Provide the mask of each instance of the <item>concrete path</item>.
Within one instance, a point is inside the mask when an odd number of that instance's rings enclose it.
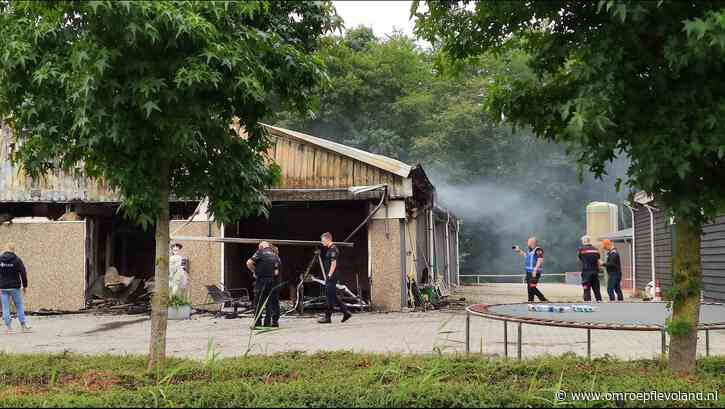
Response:
[[[168,351],[170,355],[203,360],[207,355],[209,339],[213,342],[214,351],[225,357],[239,356],[246,353],[267,354],[284,351],[300,351],[311,352],[337,350],[378,353],[383,352],[422,354],[464,352],[465,314],[461,311],[434,311],[425,313],[356,314],[348,323],[341,324],[337,315],[333,325],[319,325],[314,318],[283,318],[280,330],[252,335],[248,329],[249,319],[217,319],[207,316],[195,316],[192,320],[171,322],[168,331]],[[51,317],[33,317],[34,332],[30,334],[0,335],[0,351],[9,353],[58,352],[66,351],[85,354],[146,354],[150,322],[146,316],[115,316],[70,315]],[[548,354],[557,355],[570,352],[586,356],[586,331],[525,325],[522,329],[522,351],[524,358]],[[626,359],[658,357],[660,353],[660,335],[655,333],[592,331],[592,356],[610,355]],[[489,354],[504,354],[503,323],[479,318],[472,318],[471,351]],[[521,285],[496,285],[468,288],[462,293],[456,293],[454,297],[465,297],[472,302],[520,302]],[[549,285],[547,296],[553,300],[575,300],[580,290],[576,287]],[[725,355],[725,332],[711,333],[711,354]],[[509,324],[509,354],[516,355],[516,326]],[[704,339],[699,349],[704,353]]]

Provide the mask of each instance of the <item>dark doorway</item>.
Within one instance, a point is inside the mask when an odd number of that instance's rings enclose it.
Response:
[[[326,202],[279,202],[273,204],[269,219],[262,217],[244,220],[233,226],[226,226],[225,236],[262,239],[319,240],[321,234],[327,231],[332,233],[335,241],[342,241],[369,215],[369,203],[365,201],[330,201]],[[368,278],[368,228],[361,228],[350,241],[354,243],[353,248],[342,248],[338,268],[341,278],[340,282],[364,299],[369,301],[370,285]],[[225,246],[225,286],[231,290],[245,288],[252,292],[252,276],[244,264],[256,250],[256,245],[227,244]],[[279,249],[282,262],[282,280],[287,282],[281,293],[282,299],[291,299],[300,277],[312,258],[316,247],[283,245]],[[315,284],[305,284],[305,295],[314,296],[322,294],[322,288]],[[316,264],[312,271],[316,277],[321,278],[320,268]]]

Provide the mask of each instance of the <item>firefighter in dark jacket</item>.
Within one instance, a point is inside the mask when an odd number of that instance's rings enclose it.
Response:
[[[270,243],[264,241],[259,244],[257,252],[246,263],[247,267],[253,272],[255,279],[255,327],[279,327],[279,322],[280,311],[279,304],[279,293],[277,287],[281,262],[279,257],[274,250]],[[262,313],[262,307],[265,307],[265,314]],[[262,320],[262,315],[264,315],[264,320]]]
[[[611,240],[605,239],[602,243],[603,248],[608,252],[606,262],[602,262],[602,265],[606,268],[608,275],[608,284],[607,289],[610,301],[623,301],[624,299],[621,287],[622,273],[621,260],[618,251],[614,246]]]
[[[331,319],[335,306],[338,306],[343,314],[341,322],[345,322],[351,318],[351,315],[347,308],[346,304],[337,297],[337,285],[339,277],[339,273],[337,267],[339,255],[339,251],[333,240],[331,233],[327,232],[321,236],[322,245],[325,249],[323,257],[323,264],[326,281],[325,282],[325,290],[327,305],[325,316],[317,322],[324,324],[332,323]]]
[[[599,277],[600,263],[600,254],[598,249],[591,244],[591,240],[589,236],[583,236],[581,239],[582,246],[578,251],[578,256],[582,264],[582,273],[581,278],[584,291],[584,301],[588,302],[592,301],[591,292],[594,291],[595,296],[597,303],[602,301]]]
[[[29,331],[25,315],[23,297],[27,290],[28,284],[26,269],[21,259],[15,253],[15,245],[12,243],[7,243],[5,251],[0,254],[0,299],[2,307],[2,316],[8,334],[12,333],[12,323],[10,313],[10,300],[12,299],[16,309],[17,317],[21,325],[23,332]]]

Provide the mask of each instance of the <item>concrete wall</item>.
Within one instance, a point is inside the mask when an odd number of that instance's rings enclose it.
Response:
[[[68,311],[77,311],[85,306],[85,270],[86,222],[73,222],[14,223],[0,225],[0,248],[4,248],[7,242],[16,243],[16,253],[23,261],[27,269],[29,286],[25,306],[26,311],[36,311],[40,309],[48,309]]]
[[[191,298],[192,304],[197,305],[205,303],[207,296],[207,291],[204,285],[215,285],[221,282],[222,273],[221,268],[222,263],[221,255],[222,243],[194,241],[182,241],[183,246],[182,255],[189,257],[190,270],[189,272],[191,283]],[[176,230],[184,225],[185,221],[172,221],[170,228],[171,232],[180,236],[198,236],[207,237],[209,234],[209,223],[204,221],[196,222],[192,222],[180,230]],[[211,229],[211,236],[216,237],[220,237],[220,230],[214,222],[212,222]]]
[[[402,301],[401,293],[402,289],[400,221],[396,219],[388,219],[386,220],[372,220],[369,226],[369,234],[371,246],[371,258],[372,284],[371,299],[372,305],[375,310],[392,311],[401,311]]]

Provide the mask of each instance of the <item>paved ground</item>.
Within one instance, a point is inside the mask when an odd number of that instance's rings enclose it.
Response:
[[[323,326],[316,323],[314,318],[284,318],[280,330],[250,336],[248,328],[249,319],[217,319],[207,316],[196,316],[190,321],[170,322],[168,333],[168,351],[173,356],[203,359],[207,356],[209,339],[213,341],[215,351],[224,356],[238,356],[247,352],[261,354],[289,351],[349,350],[363,352],[385,352],[426,354],[437,352],[463,352],[465,316],[461,311],[435,311],[426,313],[357,314],[349,323]],[[86,354],[146,354],[150,324],[145,316],[115,316],[69,315],[57,317],[33,317],[33,334],[0,335],[0,351],[15,353],[68,351]],[[522,352],[525,357],[571,352],[586,355],[586,331],[524,325]],[[594,357],[608,354],[623,358],[650,358],[660,354],[660,334],[604,331],[593,331],[592,336],[592,350]],[[503,354],[503,323],[475,318],[472,322],[471,349],[475,352]],[[463,293],[456,293],[455,297],[466,297],[469,302],[503,303],[521,301],[522,285],[495,284],[476,287],[467,287]],[[554,301],[577,300],[580,289],[572,286],[548,284],[541,289]],[[725,355],[725,332],[711,333],[711,353]],[[509,325],[509,354],[516,355],[516,327]],[[700,350],[705,351],[703,339]]]

